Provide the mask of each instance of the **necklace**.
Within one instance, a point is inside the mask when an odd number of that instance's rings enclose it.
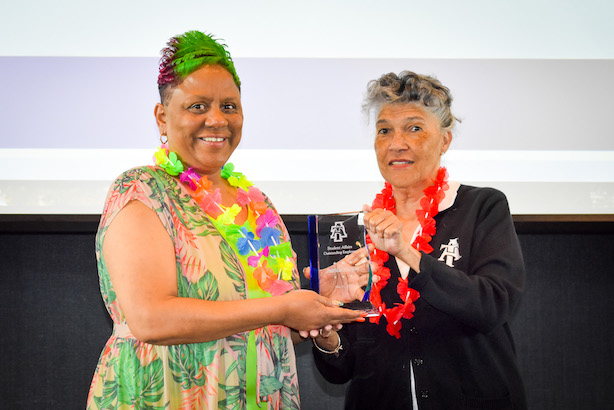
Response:
[[[380,315],[370,318],[370,322],[378,324],[381,317],[385,317],[387,321],[386,331],[391,335],[400,338],[400,331],[402,327],[401,318],[411,319],[415,310],[414,302],[420,297],[420,293],[408,286],[408,279],[398,278],[397,291],[403,303],[389,308],[382,302],[380,292],[386,286],[391,275],[390,269],[382,265],[390,258],[388,253],[374,248],[374,250],[370,255],[371,261],[377,265],[375,272],[381,279],[372,285],[370,296],[370,300]],[[432,185],[423,190],[424,196],[420,201],[420,209],[416,210],[416,215],[420,225],[417,236],[411,245],[417,250],[428,254],[434,250],[429,243],[436,232],[436,223],[433,217],[439,213],[439,205],[445,196],[445,192],[449,187],[447,183],[448,174],[444,167],[440,167]],[[376,197],[372,204],[372,209],[381,208],[396,213],[396,205],[391,184],[386,181],[384,189]],[[367,243],[372,243],[371,239],[367,235]]]
[[[282,232],[277,227],[280,222],[277,214],[267,204],[261,191],[241,173],[234,170],[234,165],[230,163],[225,164],[221,171],[221,176],[233,187],[237,189],[235,203],[229,207],[222,205],[222,196],[219,187],[214,190],[206,175],[201,177],[192,167],[185,170],[183,164],[175,152],[170,151],[167,144],[163,144],[154,154],[155,164],[172,176],[179,176],[180,182],[189,187],[189,193],[208,216],[221,235],[231,246],[244,263],[249,290],[261,297],[280,295],[295,288],[289,281],[293,278],[294,265],[291,260],[292,250],[289,242],[283,241]],[[246,206],[249,214],[247,220],[241,225],[235,224],[235,219],[242,210]]]

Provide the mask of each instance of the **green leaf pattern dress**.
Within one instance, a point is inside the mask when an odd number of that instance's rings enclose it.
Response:
[[[243,332],[218,340],[200,343],[165,346],[142,343],[131,334],[113,288],[105,263],[102,246],[106,231],[113,219],[129,201],[138,200],[156,212],[175,246],[177,283],[179,296],[215,301],[223,301],[247,299],[249,295],[242,262],[180,182],[157,167],[144,166],[129,170],[116,179],[109,192],[96,238],[96,251],[101,292],[106,307],[114,324],[114,329],[101,354],[90,388],[87,404],[87,409],[246,409],[246,363],[248,332]],[[300,407],[295,357],[289,329],[284,326],[272,325],[255,330],[258,379],[256,383],[261,409],[295,409]],[[299,278],[294,257],[293,284],[296,290],[299,286]],[[284,240],[289,240],[288,233],[280,218],[279,229],[283,232]],[[274,210],[267,197],[266,202]]]

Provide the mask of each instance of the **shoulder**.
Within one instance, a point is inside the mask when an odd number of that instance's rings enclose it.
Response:
[[[504,221],[512,221],[510,209],[507,198],[504,193],[497,189],[489,187],[479,187],[467,185],[461,185],[458,190],[456,200],[450,210],[450,215],[468,221],[473,221],[482,223],[489,220],[493,223],[501,223]]]
[[[479,187],[468,185],[461,185],[458,190],[455,205],[461,206],[465,205],[469,205],[473,207],[482,205],[485,206],[499,204],[505,205],[507,208],[507,199],[504,193],[497,189],[489,187]]]
[[[503,216],[510,213],[507,199],[504,193],[497,189],[488,187],[479,187],[468,185],[461,185],[458,189],[456,197],[453,204],[447,213],[455,215],[464,215],[467,217],[473,215],[479,219],[496,215]]]
[[[112,212],[123,208],[130,200],[138,200],[152,207],[164,201],[169,181],[167,181],[163,171],[153,166],[142,166],[128,169],[122,173],[115,179],[110,188],[106,199],[105,212]]]
[[[122,192],[130,188],[139,190],[143,190],[150,193],[154,192],[162,194],[166,191],[166,187],[173,184],[173,178],[161,169],[154,166],[138,166],[125,171],[115,179],[111,187],[111,191],[115,191],[118,190]]]
[[[153,175],[157,174],[158,169],[153,166],[139,166],[127,170],[121,173],[115,180],[116,184],[119,181],[142,181],[149,180]]]
[[[463,198],[486,199],[507,199],[504,193],[494,188],[488,187],[479,187],[468,185],[461,184],[458,191],[458,195]]]

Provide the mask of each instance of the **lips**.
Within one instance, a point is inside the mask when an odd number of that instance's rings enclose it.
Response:
[[[199,138],[199,139],[206,142],[211,142],[215,143],[218,142],[222,142],[226,140],[227,138],[228,137],[216,136],[207,136],[209,137],[205,137]]]
[[[408,165],[413,164],[413,161],[409,160],[406,160],[401,159],[397,160],[391,160],[388,164],[392,166],[399,165]]]

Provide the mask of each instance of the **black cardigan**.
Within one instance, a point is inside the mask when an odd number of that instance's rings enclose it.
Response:
[[[516,362],[515,348],[508,324],[518,307],[525,278],[523,259],[506,198],[502,193],[494,189],[460,185],[454,205],[436,215],[437,232],[430,244],[435,250],[429,255],[422,253],[419,275],[411,269],[408,284],[422,294],[415,304],[414,318],[402,321],[401,339],[397,339],[386,332],[386,318],[381,318],[379,326],[368,322],[345,325],[340,332],[343,349],[338,357],[313,350],[316,365],[324,377],[333,384],[351,381],[346,393],[345,409],[412,409],[410,382],[410,362],[413,369],[419,410],[436,409],[523,409],[527,407],[523,385]],[[386,265],[391,269],[391,277],[381,294],[388,307],[401,302],[396,290],[400,270],[392,256]],[[457,244],[460,258],[442,257],[446,250],[445,246]],[[446,265],[446,258],[454,267]]]

